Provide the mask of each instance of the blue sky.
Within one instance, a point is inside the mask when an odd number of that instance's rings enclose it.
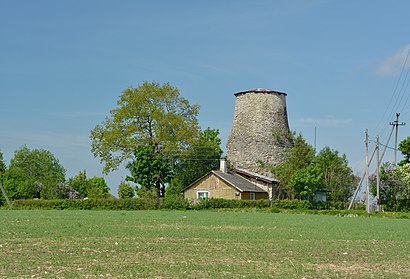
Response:
[[[123,90],[130,86],[136,87],[144,81],[169,82],[180,89],[182,96],[201,106],[199,118],[201,126],[220,129],[224,149],[230,132],[235,103],[234,92],[262,87],[286,92],[290,126],[293,131],[300,132],[313,146],[315,126],[317,129],[317,149],[327,146],[346,154],[352,168],[358,173],[363,172],[364,156],[364,130],[369,128],[371,140],[380,134],[382,143],[386,141],[396,111],[401,113],[400,121],[409,122],[410,108],[406,101],[410,92],[404,78],[410,63],[402,70],[410,45],[408,34],[410,1],[330,1],[326,0],[298,1],[105,1],[46,1],[0,0],[0,148],[7,162],[12,158],[15,150],[25,144],[30,148],[48,149],[56,156],[67,170],[67,178],[86,168],[89,176],[102,176],[100,163],[90,152],[89,131],[102,121],[116,105],[116,101]],[[120,180],[128,173],[123,168],[105,177],[114,195]],[[399,129],[399,141],[409,135],[408,127],[404,126]],[[388,151],[386,159],[392,161],[393,153]]]

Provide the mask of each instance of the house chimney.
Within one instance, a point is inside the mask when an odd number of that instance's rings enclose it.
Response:
[[[220,171],[226,173],[227,173],[227,167],[226,160],[225,158],[221,158],[220,161]]]

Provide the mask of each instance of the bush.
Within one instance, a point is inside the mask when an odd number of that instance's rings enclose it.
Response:
[[[138,198],[120,199],[112,199],[108,198],[106,199],[88,199],[84,200],[78,199],[45,200],[17,200],[13,201],[13,208],[22,209],[57,209],[62,210],[66,209],[89,210],[136,210],[159,209],[159,200],[151,204],[146,200]]]
[[[162,201],[160,208],[165,209],[172,209],[185,210],[190,209],[191,205],[189,201],[180,195],[166,195],[164,199]]]
[[[192,204],[192,209],[198,210],[205,209],[209,209],[230,208],[267,208],[271,205],[269,200],[230,200],[218,198],[211,198],[209,199],[204,199],[193,205]]]
[[[289,209],[312,209],[312,205],[309,201],[303,200],[293,200],[285,199],[283,200],[277,199],[271,201],[271,206],[272,208]]]

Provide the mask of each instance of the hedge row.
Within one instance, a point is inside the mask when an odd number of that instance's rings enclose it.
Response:
[[[18,209],[57,209],[62,210],[67,209],[90,210],[132,210],[165,209],[199,210],[210,209],[221,209],[226,208],[230,209],[239,208],[269,208],[269,207],[281,209],[314,209],[313,204],[307,201],[293,200],[245,200],[207,199],[202,200],[197,203],[191,203],[187,200],[181,197],[171,197],[163,199],[143,199],[139,198],[125,199],[89,199],[85,200],[77,199],[45,200],[17,200],[13,202],[13,208]]]

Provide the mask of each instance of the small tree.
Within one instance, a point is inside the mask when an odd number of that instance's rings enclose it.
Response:
[[[400,210],[399,201],[401,196],[403,185],[400,177],[395,169],[396,167],[389,163],[384,163],[380,168],[379,177],[380,175],[380,196],[381,202],[386,210],[396,211]],[[375,197],[377,194],[377,187],[376,174],[372,174],[369,178],[371,185],[371,192]]]
[[[22,146],[19,150],[15,151],[14,157],[11,159],[9,167],[6,171],[4,177],[4,187],[9,196],[10,199],[14,199],[47,198],[45,199],[58,197],[57,185],[65,181],[65,170],[64,168],[50,151],[41,149],[37,149],[29,150],[26,146]]]
[[[312,164],[304,168],[299,170],[292,176],[290,180],[290,184],[294,192],[302,197],[306,197],[313,196],[318,187],[321,183],[322,177],[322,172],[319,166]]]
[[[331,150],[330,148],[326,146],[316,155],[315,159],[315,163],[321,170],[323,176],[321,188],[329,190],[327,197],[327,201],[338,201],[347,202],[352,195],[356,185],[358,181],[357,177],[354,175],[352,169],[348,165],[348,161],[346,155],[339,156],[339,152],[335,150]]]
[[[271,170],[280,181],[279,187],[279,191],[278,196],[282,198],[292,197],[294,193],[292,185],[290,183],[291,178],[300,170],[303,170],[313,162],[315,154],[315,150],[312,146],[308,144],[300,133],[293,141],[294,145],[286,151],[286,161],[278,165],[271,168]]]
[[[106,183],[103,177],[93,177],[88,180],[88,186],[87,197],[96,199],[97,198],[107,198],[109,194],[109,188]]]
[[[129,184],[124,182],[121,182],[118,188],[118,195],[120,199],[123,198],[133,198],[135,195],[135,191],[133,187]]]
[[[88,193],[88,187],[89,189],[87,176],[86,174],[86,170],[82,170],[84,171],[81,171],[76,175],[68,180],[68,184],[79,193],[81,198],[83,198],[87,197]]]
[[[159,197],[163,197],[165,192],[165,185],[170,181],[171,177],[171,167],[170,162],[164,155],[164,154],[157,151],[155,146],[151,145],[145,146],[139,146],[135,153],[135,160],[127,165],[127,169],[131,172],[131,176],[127,176],[126,180],[131,181],[141,186],[141,188],[149,190],[155,188]]]
[[[174,164],[174,173],[170,184],[166,190],[166,195],[180,195],[183,188],[186,187],[204,175],[213,170],[217,170],[219,167],[220,159],[223,151],[220,147],[221,141],[219,137],[219,130],[207,128],[199,134],[199,138],[193,138],[188,147],[188,148],[173,158]]]
[[[400,142],[399,145],[398,149],[399,149],[404,157],[404,160],[400,161],[399,164],[399,165],[403,165],[407,163],[410,163],[410,136]]]

